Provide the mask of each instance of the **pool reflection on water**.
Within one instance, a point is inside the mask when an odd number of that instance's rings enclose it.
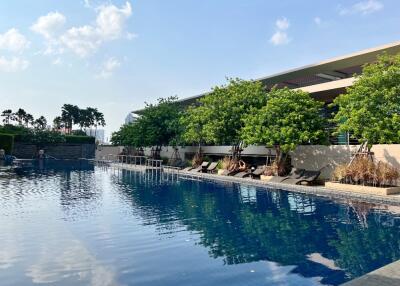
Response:
[[[76,168],[58,168],[29,171],[19,175],[9,172],[0,174],[0,285],[34,285],[39,284],[62,285],[297,285],[338,285],[400,258],[400,217],[396,208],[355,202],[336,202],[318,197],[277,190],[270,190],[230,183],[220,183],[182,179],[153,172],[138,172],[80,166]]]

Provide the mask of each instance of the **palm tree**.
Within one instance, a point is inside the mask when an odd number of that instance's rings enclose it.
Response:
[[[68,104],[64,104],[62,107],[62,112],[61,116],[62,120],[65,124],[65,128],[67,129],[69,133],[72,131],[73,124],[79,124],[80,120],[81,113],[79,107],[75,105]]]
[[[6,124],[10,124],[11,119],[12,121],[13,115],[12,111],[11,109],[7,109],[3,111],[1,115],[2,117],[6,117],[3,120],[4,123]]]
[[[104,117],[104,115],[101,111],[100,113],[95,107],[94,115],[94,119],[95,133],[95,138],[97,134],[97,127],[100,126],[104,127],[106,125]]]
[[[23,121],[24,121],[27,128],[29,126],[29,124],[33,124],[34,120],[34,118],[31,114],[27,113],[26,112],[26,116],[25,114]]]
[[[34,123],[34,127],[39,130],[43,130],[46,129],[47,125],[47,121],[45,117],[43,116],[41,116],[35,120]]]
[[[59,130],[65,127],[65,123],[64,123],[62,118],[59,116],[57,116],[53,121],[53,129]]]
[[[24,121],[25,121],[25,117],[27,116],[27,113],[24,109],[20,108],[19,108],[17,112],[14,113],[15,118],[19,125],[22,126]]]

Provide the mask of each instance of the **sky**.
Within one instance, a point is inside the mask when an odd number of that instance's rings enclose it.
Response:
[[[254,79],[334,57],[400,40],[400,0],[355,0],[330,1],[312,0],[307,1],[287,0],[274,1],[260,0],[129,0],[14,0],[0,2],[0,110],[22,108],[37,117],[43,115],[51,122],[61,111],[61,106],[65,103],[75,104],[82,108],[95,107],[104,113],[107,124],[105,128],[107,137],[121,125],[129,112],[143,107],[145,102],[154,103],[157,98],[176,95],[183,98],[209,91],[213,86],[225,83],[227,77]]]

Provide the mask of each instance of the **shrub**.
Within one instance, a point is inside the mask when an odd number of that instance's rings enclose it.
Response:
[[[13,135],[9,134],[0,134],[0,149],[4,149],[6,153],[7,154],[11,154],[13,149],[14,137]]]
[[[202,164],[203,159],[203,155],[202,154],[197,152],[194,156],[192,160],[192,166],[195,167],[200,166],[198,165]]]
[[[278,164],[275,162],[273,162],[272,165],[268,166],[266,166],[264,171],[263,174],[263,175],[268,176],[274,176],[278,175]]]
[[[86,136],[82,136],[68,135],[69,136],[65,136],[65,142],[67,143],[84,144],[94,144],[95,142],[95,137]]]
[[[366,185],[383,187],[386,186],[390,186],[394,185],[399,178],[400,174],[398,170],[394,167],[386,163],[379,161],[376,163],[369,159],[364,157],[357,158],[349,165],[340,165],[336,167],[331,178],[335,181],[348,184]]]

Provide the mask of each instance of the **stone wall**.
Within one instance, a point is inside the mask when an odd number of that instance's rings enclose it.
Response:
[[[358,146],[352,145],[332,145],[328,146],[316,145],[308,145],[306,146],[298,146],[294,152],[291,152],[292,165],[297,168],[301,168],[309,170],[322,170],[321,179],[330,179],[333,169],[338,165],[348,163],[351,157],[351,154],[357,150]],[[400,144],[392,144],[390,145],[374,145],[372,149],[375,160],[386,162],[400,169]],[[242,156],[264,157],[269,154],[274,156],[274,150],[261,146],[250,146],[243,149]],[[222,157],[230,153],[231,146],[203,146],[202,148],[204,155],[213,155]],[[187,146],[183,147],[179,147],[179,151],[181,158],[187,158],[194,154],[197,150],[197,146]],[[161,153],[162,157],[170,158],[173,151],[173,147],[163,147]],[[115,151],[115,155],[122,151],[123,147],[113,147]],[[151,153],[150,148],[146,148],[145,155],[149,156]],[[112,154],[108,151],[104,153]]]
[[[99,160],[103,159],[108,159],[109,154],[110,155],[114,156],[119,154],[123,151],[124,147],[122,146],[103,145],[98,145],[96,151],[96,153],[95,158]]]
[[[39,147],[34,144],[30,144],[20,143],[16,142],[14,145],[13,154],[16,157],[20,159],[30,159],[36,157],[39,149],[43,149],[46,155],[59,159],[77,159],[81,158],[92,159],[95,157],[95,144],[70,144],[66,143],[54,144],[48,144]]]

